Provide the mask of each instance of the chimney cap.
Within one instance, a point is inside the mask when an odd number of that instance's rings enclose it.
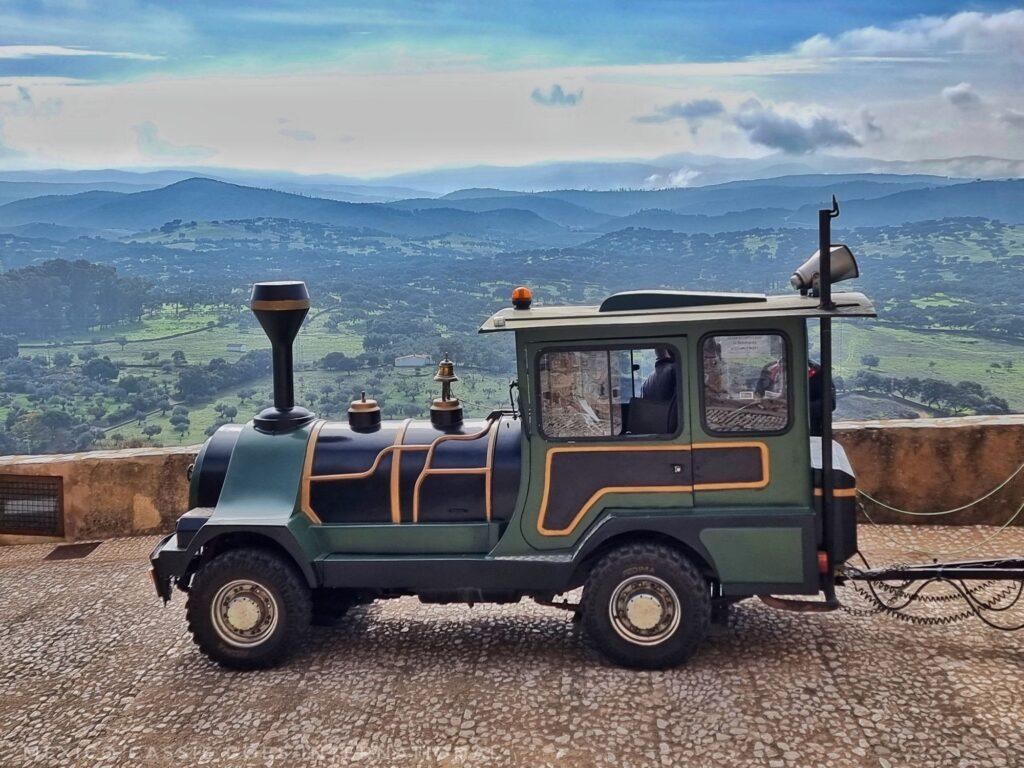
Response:
[[[349,413],[358,412],[380,411],[378,402],[374,399],[366,397],[366,392],[362,390],[360,399],[352,400],[349,409]]]
[[[366,398],[365,391],[362,391],[360,399],[353,400],[348,410],[348,419],[350,427],[354,430],[364,432],[373,431],[379,428],[381,423],[381,411],[376,400]]]
[[[310,305],[310,299],[306,284],[302,281],[273,281],[269,282],[258,282],[253,285],[250,302],[252,310],[283,310],[308,309]]]

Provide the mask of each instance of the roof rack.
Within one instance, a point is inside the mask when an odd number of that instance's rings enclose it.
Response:
[[[835,308],[822,309],[817,298],[793,294],[750,297],[744,294],[712,294],[720,303],[654,306],[647,308],[624,309],[617,299],[611,306],[585,305],[554,306],[533,304],[530,309],[503,308],[486,320],[480,328],[480,332],[516,331],[558,327],[614,327],[618,326],[675,323],[715,322],[731,318],[820,317],[875,317],[875,311],[867,297],[857,292],[834,293]]]
[[[684,308],[725,304],[736,304],[760,302],[767,302],[767,297],[761,294],[690,291],[647,290],[643,291],[630,291],[615,293],[604,300],[599,308],[599,312],[635,311],[642,310]]]

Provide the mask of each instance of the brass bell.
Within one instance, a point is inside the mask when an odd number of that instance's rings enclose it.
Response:
[[[437,371],[432,380],[442,382],[442,392],[441,401],[447,401],[453,399],[451,393],[451,383],[459,381],[459,377],[455,374],[454,367],[454,363],[449,357],[446,352],[444,358],[439,362]]]
[[[437,371],[433,379],[436,381],[451,383],[459,380],[454,370],[454,362],[450,360],[446,352],[443,360],[439,362]]]
[[[452,396],[451,385],[459,379],[454,370],[454,364],[446,353],[443,360],[439,362],[437,372],[433,379],[442,383],[441,397],[433,401],[430,411],[431,415],[431,420],[435,427],[442,429],[456,426],[463,421],[463,411],[460,401]]]

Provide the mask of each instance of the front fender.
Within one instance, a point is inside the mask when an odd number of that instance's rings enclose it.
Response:
[[[317,553],[308,518],[298,509],[307,447],[311,433],[311,425],[286,433],[270,434],[257,431],[250,422],[241,430],[231,455],[220,494],[212,514],[185,545],[181,547],[173,535],[162,540],[150,556],[158,594],[165,599],[173,582],[181,583],[187,578],[204,549],[219,544],[246,546],[265,543],[286,553],[302,573],[311,587],[317,586],[317,577],[312,565]]]
[[[300,571],[310,587],[315,588],[320,585],[310,554],[300,541],[291,524],[279,525],[257,525],[215,524],[211,522],[203,526],[185,548],[179,547],[175,535],[171,534],[160,541],[150,556],[153,578],[158,596],[167,601],[174,583],[181,584],[189,577],[203,553],[204,547],[268,545],[285,553]]]

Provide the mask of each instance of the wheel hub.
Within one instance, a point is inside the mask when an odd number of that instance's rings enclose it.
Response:
[[[230,599],[226,613],[226,619],[230,626],[237,631],[249,631],[261,621],[261,609],[259,603],[251,597],[244,596]]]
[[[609,602],[609,616],[613,627],[619,636],[632,643],[640,645],[656,645],[668,639],[678,628],[681,617],[681,608],[678,597],[672,587],[660,578],[648,575],[638,575],[627,578],[619,584],[613,593]]]
[[[664,612],[664,608],[658,598],[652,594],[642,593],[633,596],[626,602],[626,619],[635,627],[641,630],[649,630],[657,626]]]
[[[275,599],[268,589],[254,581],[242,579],[230,582],[218,590],[211,604],[211,616],[213,627],[222,640],[235,647],[250,647],[266,641],[276,629],[278,618],[278,607]]]

